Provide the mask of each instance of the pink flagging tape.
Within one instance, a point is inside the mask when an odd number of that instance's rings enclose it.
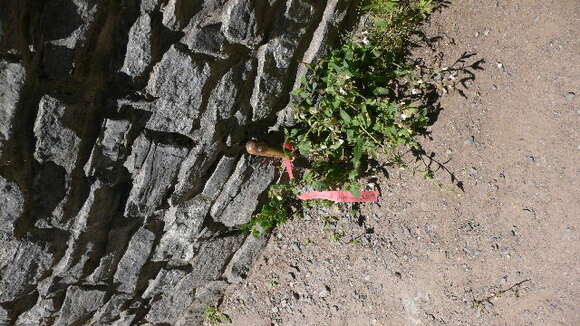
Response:
[[[373,202],[378,200],[379,194],[377,191],[373,191],[361,192],[361,197],[354,196],[351,192],[347,191],[313,191],[315,192],[310,192],[299,195],[298,198],[302,200],[317,199],[324,199],[329,200],[335,202]],[[290,179],[294,179],[293,168],[293,164],[291,160],[285,157],[281,160],[287,172]],[[286,150],[293,151],[294,150],[293,146],[289,143],[283,143],[283,148]]]
[[[351,192],[347,191],[313,191],[298,195],[298,198],[302,200],[317,199],[324,199],[329,200],[335,202],[373,202],[378,200],[379,195],[377,191],[373,191],[361,192],[361,197],[354,196]]]
[[[283,158],[282,161],[283,164],[287,172],[290,179],[294,179],[293,169],[293,165],[291,160],[287,158]],[[287,150],[293,151],[293,147],[290,143],[286,143],[286,141],[283,145],[283,148]]]
[[[287,158],[283,158],[282,161],[283,164],[290,179],[294,179],[293,170],[293,165],[291,161]]]

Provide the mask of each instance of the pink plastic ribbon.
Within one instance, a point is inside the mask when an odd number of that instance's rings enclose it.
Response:
[[[283,158],[282,161],[283,164],[287,172],[290,179],[294,179],[293,168],[293,164],[291,160],[287,158]],[[288,150],[293,151],[293,148],[291,144],[289,143],[284,143],[283,146],[284,149]]]
[[[373,191],[361,192],[361,197],[354,196],[351,192],[347,191],[313,191],[298,195],[298,198],[302,200],[317,199],[324,199],[329,200],[335,202],[373,202],[378,200],[379,195],[377,191]]]
[[[287,158],[283,158],[282,161],[283,164],[290,179],[294,179],[293,170],[293,165],[291,161]]]
[[[329,200],[335,202],[373,202],[378,200],[379,194],[377,191],[373,191],[361,192],[361,197],[354,196],[351,192],[347,191],[313,191],[315,192],[310,192],[299,195],[297,197],[302,200],[317,199],[324,199]],[[291,160],[287,158],[283,158],[282,162],[287,172],[290,179],[294,179],[293,168],[293,164]],[[283,148],[290,151],[294,150],[292,145],[289,143],[284,143]]]

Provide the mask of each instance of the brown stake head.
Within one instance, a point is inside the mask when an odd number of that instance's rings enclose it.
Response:
[[[267,144],[263,142],[253,141],[248,141],[246,144],[246,150],[249,154],[254,155],[267,157],[280,158],[287,158],[288,156],[281,150],[276,149],[271,147]]]

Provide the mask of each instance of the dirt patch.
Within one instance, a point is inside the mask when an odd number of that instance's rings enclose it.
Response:
[[[430,57],[441,55],[443,64],[451,64],[466,51],[477,54],[473,58],[486,60],[485,71],[477,73],[475,81],[468,83],[464,98],[457,93],[443,97],[441,114],[432,129],[432,140],[425,140],[423,145],[463,183],[464,192],[452,185],[447,171],[439,170],[433,180],[427,181],[407,170],[390,171],[390,178],[382,178],[376,183],[383,195],[378,203],[360,206],[360,213],[351,213],[349,206],[326,215],[339,219],[315,217],[292,221],[277,230],[245,282],[228,290],[221,310],[230,315],[235,325],[580,325],[580,219],[580,165],[580,40],[580,4],[577,0],[529,1],[491,1],[465,0],[455,2],[434,17],[426,29],[428,36],[442,36]]]

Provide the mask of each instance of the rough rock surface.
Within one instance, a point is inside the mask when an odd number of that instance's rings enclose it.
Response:
[[[484,1],[483,0],[448,1],[449,6],[435,13],[422,29],[432,44],[414,49],[413,54],[430,67],[447,67],[467,53],[466,65],[484,59],[483,70],[474,71],[472,82],[440,98],[441,113],[421,143],[434,161],[411,163],[408,170],[390,167],[370,183],[382,191],[378,202],[357,205],[354,211],[346,205],[308,210],[303,219],[293,219],[277,229],[244,281],[228,289],[219,311],[230,315],[235,326],[276,325],[404,325],[412,326],[491,325],[580,325],[580,154],[580,65],[569,63],[580,62],[580,24],[569,24],[579,18],[580,0]],[[436,161],[443,164],[428,181],[416,171]],[[451,174],[461,183],[461,189],[453,185]]]
[[[5,143],[10,137],[13,130],[13,121],[17,109],[17,105],[20,100],[25,77],[25,69],[20,63],[10,63],[0,59],[0,106],[3,110],[0,110],[0,157],[2,154],[2,149]]]
[[[14,227],[14,223],[22,213],[24,208],[24,200],[21,192],[16,184],[9,182],[0,175],[0,230],[9,233],[13,233]]]
[[[150,324],[197,325],[206,306],[216,304],[228,284],[241,281],[268,239],[253,239],[238,230],[256,211],[260,197],[276,176],[276,162],[244,155],[243,144],[249,138],[263,136],[278,121],[288,102],[288,94],[304,70],[302,62],[315,61],[335,39],[339,29],[350,25],[350,14],[357,1],[258,0],[126,0],[118,1],[72,0],[44,1],[28,0],[0,1],[0,325],[133,325]]]

